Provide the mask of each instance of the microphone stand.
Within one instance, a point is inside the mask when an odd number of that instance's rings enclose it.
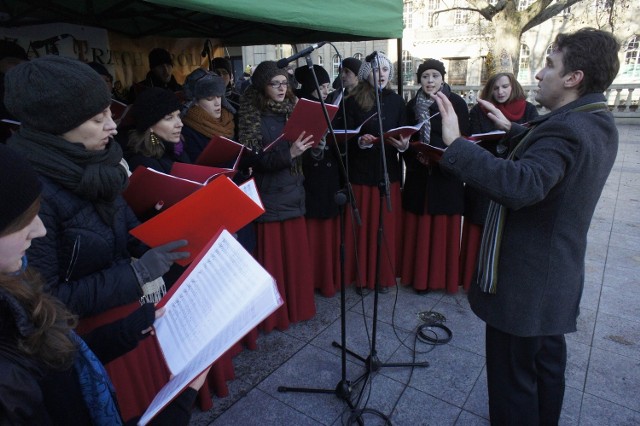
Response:
[[[390,184],[386,160],[384,134],[380,101],[379,79],[380,67],[377,51],[372,63],[373,81],[377,111],[380,139],[381,163],[380,163],[382,175],[378,186],[380,193],[377,239],[376,262],[374,292],[374,300],[372,324],[372,337],[370,353],[366,358],[348,349],[345,351],[364,363],[366,370],[360,377],[353,382],[354,386],[364,379],[369,377],[370,374],[379,370],[383,367],[429,367],[429,362],[393,363],[382,363],[377,354],[376,346],[379,296],[381,286],[380,279],[380,275],[382,256],[382,248],[384,233],[384,219],[383,206],[385,198],[387,202],[387,210],[391,212]],[[333,346],[339,346],[335,341]]]
[[[279,386],[277,391],[282,392],[316,393],[329,394],[334,394],[339,398],[345,401],[351,409],[356,408],[351,398],[353,388],[351,383],[346,377],[346,288],[345,253],[345,242],[344,205],[350,200],[355,200],[353,196],[344,165],[341,160],[336,137],[326,107],[325,103],[320,94],[320,88],[310,55],[307,55],[306,61],[313,77],[315,87],[321,104],[325,119],[328,125],[329,132],[332,136],[338,153],[338,162],[341,166],[340,169],[346,178],[347,186],[345,190],[338,191],[334,196],[334,200],[338,206],[339,211],[340,229],[340,264],[341,272],[340,295],[341,339],[341,379],[334,389],[306,388]],[[359,218],[354,202],[353,206],[356,212],[356,217],[360,225]],[[359,419],[357,424],[364,425],[363,420]],[[334,346],[338,345],[333,341]]]

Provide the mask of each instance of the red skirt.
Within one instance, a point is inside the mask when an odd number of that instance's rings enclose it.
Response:
[[[312,260],[310,254],[305,221],[304,216],[284,221],[260,223],[256,223],[257,249],[257,260],[275,279],[284,304],[266,319],[260,326],[261,330],[268,332],[274,329],[284,330],[288,328],[290,323],[294,323],[312,318],[316,312],[314,297],[314,283],[312,275]]]
[[[483,232],[483,226],[471,223],[465,220],[463,224],[460,261],[460,270],[461,282],[465,291],[469,289],[476,269],[479,250]]]
[[[400,184],[397,182],[390,185],[391,207],[391,213],[388,209],[386,199],[381,200],[379,188],[373,186],[353,185],[353,190],[363,226],[357,226],[354,221],[350,207],[347,211],[347,215],[345,223],[345,265],[347,282],[373,289],[375,284],[378,246],[377,241],[380,219],[380,208],[383,212],[383,236],[380,257],[380,283],[384,288],[396,285],[397,267],[400,253],[402,229]]]
[[[126,421],[143,414],[160,389],[168,382],[170,374],[160,349],[155,338],[149,337],[139,342],[136,348],[105,365],[106,370],[114,386],[119,407],[122,417]],[[231,357],[240,351],[241,346],[237,344],[214,363],[211,369],[207,380],[199,392],[199,405],[202,410],[209,410],[212,406],[212,391],[218,396],[222,397],[228,395],[227,381],[234,379],[234,370]],[[141,306],[136,302],[131,304],[111,309],[95,316],[81,320],[77,330],[79,334],[85,334],[97,327],[123,318]],[[255,333],[244,338],[250,347],[252,339],[255,348]]]
[[[461,231],[461,215],[438,215],[432,216],[428,214],[420,215],[405,211],[403,217],[403,224],[404,228],[401,269],[401,283],[412,286],[417,291],[434,290],[445,290],[449,293],[457,293],[460,282],[459,275],[460,241]]]
[[[321,219],[305,218],[313,270],[312,275],[314,279],[314,288],[320,291],[323,296],[328,297],[332,297],[340,289],[341,279],[340,252],[340,217],[338,216],[328,219]]]

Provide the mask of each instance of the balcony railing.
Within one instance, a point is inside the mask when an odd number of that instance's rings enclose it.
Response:
[[[605,93],[609,106],[615,117],[622,118],[627,118],[640,119],[640,111],[637,109],[640,102],[640,84],[614,84],[609,87]],[[483,86],[462,86],[454,85],[452,90],[464,98],[467,102],[470,109],[477,103],[477,98]],[[527,100],[538,107],[541,114],[548,112],[545,108],[535,102],[535,94],[537,89],[537,85],[527,85],[522,87],[527,95]],[[414,97],[419,86],[413,85],[403,87],[403,96],[406,101]]]

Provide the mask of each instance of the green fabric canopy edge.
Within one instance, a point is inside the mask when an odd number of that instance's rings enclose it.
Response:
[[[151,3],[208,13],[226,17],[260,22],[270,24],[349,34],[360,36],[383,39],[402,37],[403,23],[402,17],[403,9],[403,0],[279,0],[275,1],[263,0],[145,0]]]

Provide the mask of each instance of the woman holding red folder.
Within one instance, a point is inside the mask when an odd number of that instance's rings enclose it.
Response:
[[[276,328],[284,331],[291,323],[309,319],[315,315],[314,285],[310,270],[312,260],[310,255],[305,222],[305,195],[303,183],[302,154],[313,145],[313,141],[303,133],[294,141],[280,140],[269,149],[261,152],[253,165],[254,175],[266,212],[256,220],[257,243],[256,258],[276,280],[285,304],[265,320],[261,327],[265,332]],[[264,61],[257,66],[252,76],[252,84],[242,96],[239,114],[239,141],[255,152],[261,150],[281,135],[287,120],[293,109],[296,99],[290,88],[287,71],[278,67],[274,61]]]
[[[437,164],[425,163],[412,147],[404,153],[406,168],[406,178],[403,190],[403,219],[404,227],[402,255],[401,282],[406,285],[411,285],[416,292],[426,292],[432,290],[444,290],[450,293],[458,292],[461,218],[463,206],[463,184],[460,180],[444,174]],[[464,134],[468,134],[468,108],[466,102],[443,81],[446,73],[443,62],[429,58],[418,67],[417,78],[421,86],[415,97],[407,103],[407,115],[410,123],[415,124],[428,120],[414,136],[422,143],[441,148],[445,147],[442,137],[442,121],[432,94],[442,92],[450,99],[458,116],[460,131]]]
[[[359,136],[349,141],[349,177],[362,221],[362,226],[355,226],[352,215],[347,215],[346,226],[346,273],[349,280],[356,283],[356,291],[363,294],[374,288],[377,267],[380,267],[380,290],[385,292],[396,283],[397,257],[399,252],[401,231],[400,187],[401,177],[401,162],[398,154],[410,144],[408,139],[385,138],[385,157],[390,185],[391,211],[388,210],[386,201],[381,200],[380,183],[384,180],[382,162],[382,146],[373,140],[380,136],[379,117],[382,122],[382,130],[386,131],[406,124],[405,103],[401,96],[388,87],[393,77],[393,63],[384,55],[379,52],[371,62],[363,62],[358,73],[359,83],[344,99],[347,119],[346,125],[336,124],[338,128],[355,129],[377,112],[375,86],[379,88],[381,114],[368,121],[363,125]],[[382,214],[384,235],[380,254],[378,258],[378,231]]]
[[[0,423],[16,425],[122,425],[123,421],[114,397],[112,385],[102,364],[134,348],[140,340],[147,336],[154,319],[154,306],[146,304],[127,317],[99,328],[81,338],[72,330],[78,320],[56,298],[44,292],[41,276],[27,265],[25,250],[32,243],[46,234],[46,229],[38,214],[41,201],[42,184],[30,164],[20,155],[4,145],[0,145],[0,199],[4,200],[0,207]],[[188,388],[161,412],[152,424],[186,425],[189,421],[191,406],[206,374],[202,373]]]
[[[225,96],[225,87],[224,80],[218,74],[199,68],[187,76],[184,85],[185,95],[189,100],[185,106],[186,110],[183,117],[184,126],[182,132],[185,142],[185,149],[191,161],[195,162],[207,145],[213,136],[221,136],[231,139],[235,139],[235,125],[234,121],[236,112],[235,108],[228,102]],[[215,165],[219,167],[232,167],[232,165]]]
[[[333,142],[323,138],[317,147],[307,150],[303,156],[303,164],[306,212],[305,217],[312,259],[312,275],[315,280],[315,287],[323,296],[332,297],[340,287],[341,282],[340,251],[340,222],[338,206],[335,200],[336,193],[341,189],[340,161],[338,149]],[[315,87],[313,76],[309,67],[304,66],[295,69],[295,78],[302,85],[296,92],[298,97],[317,101],[321,98],[326,101],[331,80],[326,70],[317,64],[313,66],[320,89],[320,94]]]
[[[43,276],[45,290],[58,298],[75,314],[81,318],[80,327],[83,332],[124,317],[138,308],[140,303],[158,300],[165,289],[160,279],[169,269],[175,260],[189,255],[177,250],[187,242],[179,241],[150,249],[128,234],[139,223],[120,194],[128,183],[127,169],[122,165],[122,150],[111,138],[117,133],[110,111],[111,96],[100,76],[87,65],[79,61],[57,56],[46,56],[18,65],[6,74],[6,106],[23,124],[7,143],[27,158],[37,172],[43,185],[40,214],[48,235],[33,241],[27,251],[30,265]],[[109,364],[107,368],[118,392],[121,411],[125,419],[141,414],[169,376],[163,358],[151,340],[147,339],[131,352]],[[129,374],[130,370],[138,371],[136,375]]]
[[[147,89],[137,96],[132,110],[136,123],[136,128],[129,133],[128,149],[125,153],[125,157],[132,171],[139,166],[148,167],[164,173],[170,172],[174,162],[190,163],[189,157],[184,150],[182,135],[183,124],[180,115],[181,104],[175,94],[168,90],[156,87]]]

